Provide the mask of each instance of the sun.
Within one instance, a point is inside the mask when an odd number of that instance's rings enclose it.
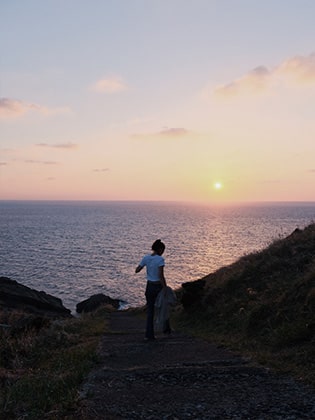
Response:
[[[224,187],[223,186],[221,182],[215,182],[214,185],[214,189],[216,190],[220,190]]]

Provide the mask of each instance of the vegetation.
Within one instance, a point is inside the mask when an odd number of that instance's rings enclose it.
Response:
[[[276,369],[292,374],[314,386],[315,380],[315,223],[302,230],[297,229],[287,238],[277,240],[264,250],[244,257],[228,267],[224,267],[196,282],[196,289],[184,287],[179,291],[185,308],[178,308],[175,315],[177,325],[193,333],[218,342],[251,356],[256,360]]]
[[[315,387],[315,223],[302,230],[296,230],[289,237],[277,240],[264,250],[244,257],[228,267],[222,268],[200,280],[188,283],[177,291],[182,303],[174,310],[174,317],[178,328],[183,329],[236,350],[268,366],[294,375]],[[55,419],[70,418],[79,397],[78,391],[82,381],[97,362],[97,348],[101,335],[106,331],[109,309],[105,305],[98,311],[75,318],[56,320],[29,320],[25,314],[16,312],[0,312],[0,412],[5,419],[27,418],[31,419],[46,418]],[[143,317],[143,308],[136,308],[134,312]]]
[[[46,418],[62,418],[73,409],[78,398],[79,385],[88,372],[97,362],[96,352],[100,336],[104,333],[106,326],[107,312],[104,308],[92,314],[86,314],[79,318],[74,318],[52,321],[46,320],[46,324],[38,330],[35,322],[26,324],[34,327],[21,328],[27,316],[25,313],[16,312],[2,313],[0,319],[1,324],[0,333],[0,413],[7,419],[26,418],[33,419]],[[5,328],[6,323],[11,328]]]

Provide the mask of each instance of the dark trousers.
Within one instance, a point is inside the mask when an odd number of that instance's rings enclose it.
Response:
[[[154,337],[154,314],[155,302],[157,297],[159,293],[162,289],[162,286],[160,282],[149,282],[148,280],[145,293],[147,304],[147,315],[146,328],[145,337],[149,339],[153,339]]]

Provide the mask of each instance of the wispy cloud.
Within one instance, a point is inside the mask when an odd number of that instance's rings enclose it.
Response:
[[[58,143],[54,144],[42,143],[37,143],[36,146],[45,148],[49,148],[66,149],[74,149],[78,148],[78,144],[73,143],[69,142],[67,143]]]
[[[113,94],[122,92],[128,90],[128,87],[125,81],[119,76],[111,76],[106,78],[102,78],[92,85],[90,89],[95,92],[107,94]]]
[[[109,168],[95,168],[97,169],[93,169],[93,172],[101,173],[106,172],[110,171],[109,170]]]
[[[34,164],[51,165],[58,165],[58,162],[54,161],[47,161],[37,160],[27,159],[29,160],[25,160],[24,162],[30,164]]]
[[[255,94],[264,92],[268,86],[271,77],[271,73],[267,68],[263,66],[259,66],[252,70],[244,76],[229,83],[224,85],[219,86],[216,88],[214,94],[222,96],[235,96],[246,93],[249,94]]]
[[[166,128],[164,129],[158,133],[158,135],[176,137],[180,137],[185,135],[189,133],[189,131],[184,128]]]
[[[275,71],[275,74],[286,76],[293,82],[300,84],[310,84],[315,85],[315,53],[313,53],[308,56],[296,56],[285,61],[278,66]]]
[[[137,133],[130,136],[133,138],[150,138],[163,137],[176,138],[183,137],[191,133],[190,131],[184,128],[181,128],[177,127],[175,128],[163,128],[161,131],[153,133]]]
[[[52,108],[36,104],[9,98],[5,98],[1,97],[0,100],[0,118],[5,119],[13,118],[17,118],[26,114],[30,112],[36,112],[46,116],[50,116],[60,114],[67,114],[71,113],[70,108],[66,107],[60,107]]]
[[[27,103],[17,100],[6,98],[0,98],[0,117],[3,118],[8,118],[21,116],[31,110],[37,109],[38,108],[35,104]]]
[[[7,162],[0,162],[0,166],[6,166],[7,164]]]
[[[286,87],[311,85],[315,86],[315,52],[307,56],[295,56],[284,61],[272,69],[268,69],[267,67],[262,65],[253,69],[243,76],[223,85],[217,86],[214,90],[214,95],[221,97],[234,97],[248,95],[254,95],[267,93],[275,86],[286,86]]]

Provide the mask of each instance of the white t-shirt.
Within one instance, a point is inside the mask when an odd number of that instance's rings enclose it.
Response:
[[[163,257],[159,255],[155,254],[156,255],[146,254],[142,259],[139,265],[142,267],[146,266],[147,276],[147,280],[150,281],[156,282],[160,281],[159,271],[159,267],[160,267],[165,265],[165,261]]]

